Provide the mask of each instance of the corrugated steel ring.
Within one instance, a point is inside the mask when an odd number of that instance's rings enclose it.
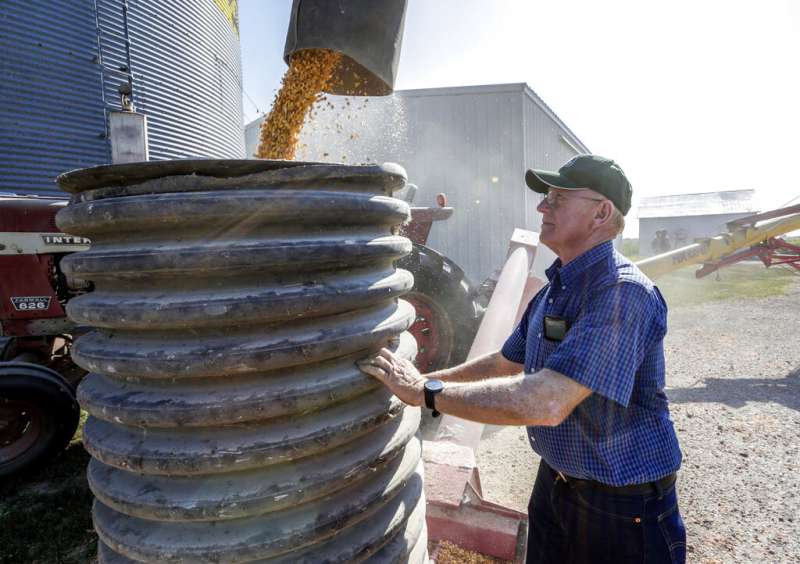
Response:
[[[414,320],[414,309],[398,298],[414,284],[410,273],[395,269],[392,262],[411,250],[410,242],[396,233],[409,216],[408,206],[390,195],[405,184],[405,173],[394,165],[364,167],[251,161],[183,161],[80,170],[59,179],[74,194],[72,204],[57,215],[61,230],[93,239],[91,250],[65,257],[61,266],[69,277],[94,282],[95,291],[69,301],[71,319],[95,329],[76,340],[72,357],[90,372],[79,388],[80,403],[90,413],[83,439],[92,456],[88,476],[97,500],[93,511],[102,561],[289,562],[358,560],[422,562],[426,556],[418,409],[408,408],[353,365],[355,360],[385,345],[408,359],[416,355],[416,345],[406,330]]]

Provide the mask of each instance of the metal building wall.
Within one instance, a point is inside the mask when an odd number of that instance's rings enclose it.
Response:
[[[433,224],[429,245],[451,258],[465,270],[472,281],[480,282],[503,264],[511,234],[516,227],[537,230],[540,220],[535,208],[539,198],[524,186],[524,171],[531,166],[557,168],[576,152],[589,152],[525,84],[510,84],[398,91],[393,96],[367,99],[331,97],[319,106],[302,131],[297,158],[303,160],[352,163],[393,161],[405,166],[410,182],[419,185],[415,205],[435,205],[435,194],[444,192],[455,211],[451,219]],[[246,126],[247,154],[252,155],[256,150],[260,120]]]
[[[429,240],[430,246],[444,253],[464,269],[472,281],[480,282],[503,264],[509,239],[515,227],[525,224],[524,194],[521,184],[523,165],[523,107],[519,89],[500,87],[455,88],[409,91],[403,93],[408,119],[408,144],[415,148],[406,165],[410,181],[419,184],[417,203],[433,205],[436,193],[444,192],[455,211],[452,217],[433,226]]]
[[[110,151],[105,137],[106,125],[97,53],[96,17],[93,3],[79,0],[52,1],[42,0],[4,0],[0,5],[0,192],[27,193],[58,193],[54,178],[63,171],[105,162],[110,159]]]
[[[236,21],[235,0],[58,0],[4,0],[0,14],[0,191],[23,193],[59,193],[53,181],[57,173],[110,162],[110,151],[107,135],[107,111],[120,109],[119,85],[132,78],[134,102],[138,110],[148,116],[151,159],[195,157],[241,158],[244,154],[241,100],[241,61]]]
[[[591,152],[545,103],[541,98],[526,85],[523,85],[522,94],[524,110],[524,170],[533,169],[556,170],[573,156]],[[530,190],[526,189],[524,208],[525,212],[524,225],[526,229],[538,231],[541,224],[541,215],[536,211],[536,207],[541,200],[540,196]],[[544,271],[555,259],[555,255],[547,247],[540,245],[532,268],[538,276],[544,277]]]

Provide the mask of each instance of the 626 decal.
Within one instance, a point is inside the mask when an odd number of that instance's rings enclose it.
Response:
[[[49,296],[27,296],[23,297],[11,297],[10,299],[14,307],[18,311],[41,311],[46,310],[49,308],[51,297]]]

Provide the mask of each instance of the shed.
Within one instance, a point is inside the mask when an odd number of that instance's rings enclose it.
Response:
[[[643,256],[657,255],[658,245],[654,243],[658,231],[665,231],[670,250],[693,243],[694,239],[715,236],[726,230],[726,223],[735,219],[756,213],[754,202],[755,191],[751,189],[744,189],[699,193],[645,197],[640,202],[638,211],[639,229],[639,253]]]
[[[540,216],[535,209],[541,197],[526,188],[523,175],[528,168],[556,169],[574,155],[590,152],[583,143],[528,85],[519,83],[397,91],[389,97],[363,98],[330,96],[318,103],[301,135],[297,159],[338,163],[396,162],[405,167],[410,182],[418,186],[415,205],[434,205],[436,194],[444,192],[455,213],[447,221],[434,224],[429,240],[430,246],[448,256],[461,266],[473,282],[480,282],[503,264],[509,239],[515,227],[539,231]],[[257,147],[261,118],[246,125],[245,140],[247,155],[253,155]],[[541,251],[533,269],[540,273],[554,256],[547,251]]]

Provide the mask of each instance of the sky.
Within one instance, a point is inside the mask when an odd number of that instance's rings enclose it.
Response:
[[[634,205],[644,196],[755,188],[757,207],[763,211],[800,199],[800,177],[795,176],[792,163],[800,161],[797,140],[800,136],[800,0],[674,0],[666,3],[641,0],[409,0],[396,89],[405,89],[526,82],[543,99],[592,152],[615,159],[625,171],[634,188]],[[246,123],[268,110],[286,67],[282,57],[291,0],[239,0],[245,119]],[[632,221],[626,237],[636,233]]]

